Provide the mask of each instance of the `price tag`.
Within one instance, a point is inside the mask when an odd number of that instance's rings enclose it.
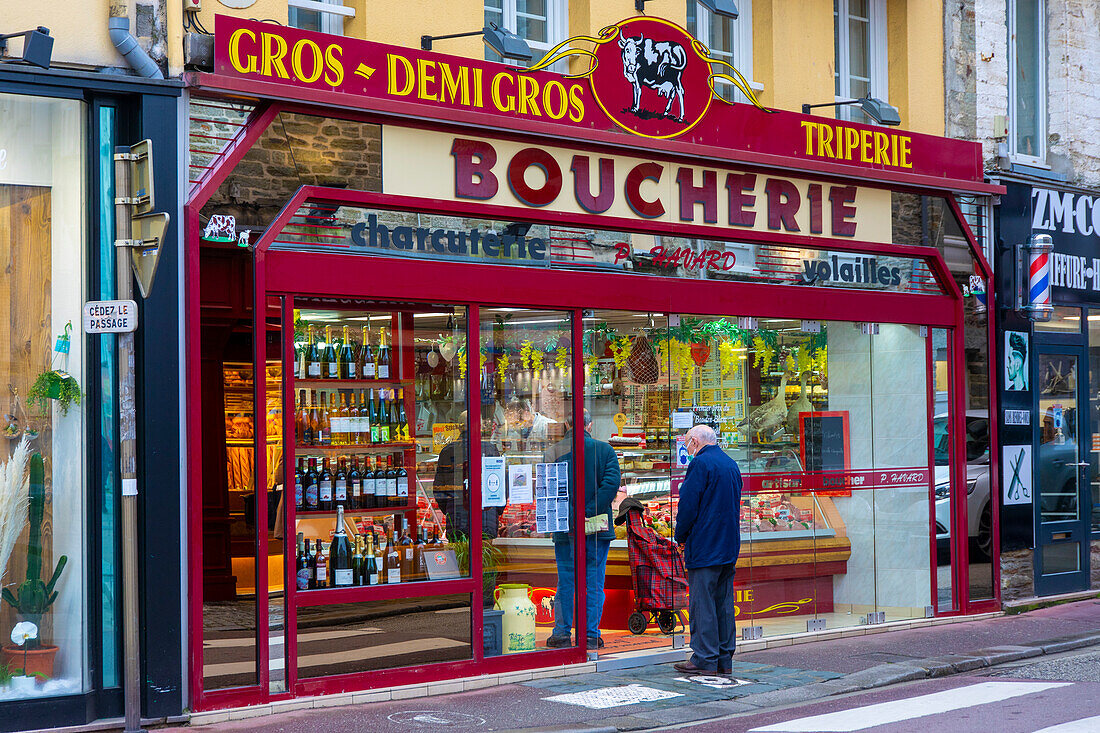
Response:
[[[83,310],[83,328],[86,333],[126,333],[136,331],[138,324],[138,314],[136,301],[131,300],[112,300],[108,301],[90,301],[85,304]]]

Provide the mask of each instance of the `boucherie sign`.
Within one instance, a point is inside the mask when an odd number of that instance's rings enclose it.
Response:
[[[746,231],[787,233],[875,242],[891,242],[891,193],[885,190],[672,162],[662,158],[596,154],[557,146],[542,145],[534,147],[515,141],[468,136],[387,125],[382,128],[382,193],[439,200],[463,200],[530,210],[537,209],[580,215],[596,215],[616,219],[627,228],[639,219],[711,227],[719,238]],[[723,269],[720,259],[705,265],[709,269]],[[691,266],[679,260],[671,265]]]
[[[557,47],[533,68],[573,62],[571,76],[329,35],[218,15],[215,26],[215,73],[299,89],[292,94],[264,88],[264,96],[306,97],[305,90],[348,95],[347,106],[513,130],[522,129],[574,139],[593,138],[592,133],[616,132],[648,140],[669,140],[712,148],[713,156],[792,166],[801,160],[818,169],[924,175],[944,179],[944,185],[982,181],[981,146],[972,143],[768,109],[757,103],[748,82],[733,68],[714,58],[709,50],[676,24],[642,15],[603,28],[597,36],[572,38]],[[712,91],[718,83],[735,85],[755,103],[730,104]],[[325,104],[339,103],[330,96],[323,99]]]

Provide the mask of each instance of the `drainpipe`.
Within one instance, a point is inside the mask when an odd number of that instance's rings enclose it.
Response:
[[[160,69],[150,57],[140,46],[129,30],[129,10],[127,2],[112,2],[110,9],[111,16],[108,24],[109,36],[114,46],[123,56],[129,66],[141,76],[154,79],[163,79],[164,77]]]

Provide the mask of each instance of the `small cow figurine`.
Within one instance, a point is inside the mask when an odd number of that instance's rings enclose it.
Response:
[[[633,86],[633,105],[630,111],[635,114],[641,112],[639,108],[642,86],[649,87],[668,100],[663,115],[671,116],[671,109],[674,99],[679,103],[679,113],[674,119],[682,122],[685,115],[682,75],[687,63],[687,55],[683,45],[669,41],[655,42],[643,35],[635,37],[620,36],[619,44],[622,49],[622,55],[624,76]]]

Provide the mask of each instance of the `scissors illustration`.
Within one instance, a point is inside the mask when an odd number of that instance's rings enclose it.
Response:
[[[1012,466],[1013,470],[1013,474],[1008,491],[1008,497],[1011,499],[1017,499],[1021,497],[1021,491],[1024,487],[1021,479],[1019,475],[1023,457],[1023,450],[1017,456]]]

